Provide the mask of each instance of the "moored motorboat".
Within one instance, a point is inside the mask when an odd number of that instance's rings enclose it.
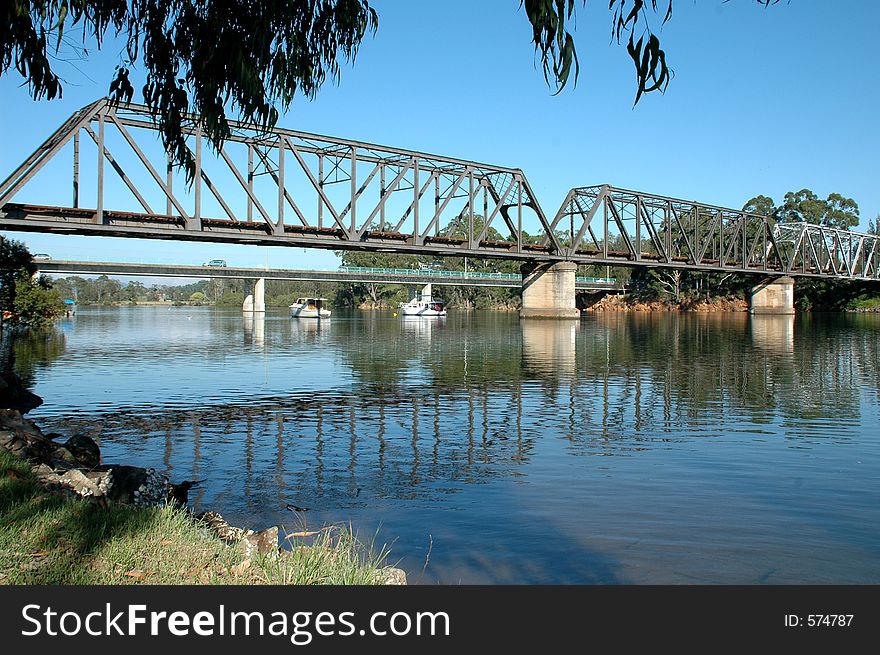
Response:
[[[325,319],[330,317],[331,311],[325,308],[324,303],[328,300],[324,298],[298,298],[294,303],[289,306],[291,313],[291,318],[312,318]]]
[[[427,284],[422,289],[413,299],[406,303],[400,303],[399,308],[401,314],[405,317],[413,316],[422,317],[435,317],[446,316],[447,312],[442,302],[434,298],[432,294],[432,284]]]

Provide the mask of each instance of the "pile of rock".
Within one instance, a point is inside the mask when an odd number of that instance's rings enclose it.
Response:
[[[74,435],[61,444],[56,439],[62,435],[51,434],[45,435],[33,422],[24,418],[17,409],[0,409],[0,447],[12,454],[30,462],[39,481],[44,485],[54,490],[74,495],[141,507],[152,507],[164,505],[174,487],[167,477],[154,469],[112,464],[101,464],[100,448],[94,440],[85,435]]]

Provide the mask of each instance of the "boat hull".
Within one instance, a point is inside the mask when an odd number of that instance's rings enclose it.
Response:
[[[331,311],[324,309],[320,310],[303,308],[291,308],[291,318],[301,318],[306,319],[310,318],[315,319],[328,319],[331,315]]]
[[[447,315],[446,310],[436,310],[428,308],[416,308],[400,307],[403,316],[408,317],[442,317]]]

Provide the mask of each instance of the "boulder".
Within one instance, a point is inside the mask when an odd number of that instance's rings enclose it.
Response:
[[[31,423],[22,417],[22,413],[16,409],[0,408],[0,426],[1,428],[15,431],[25,429],[27,423]],[[31,424],[35,430],[37,428]]]
[[[51,467],[45,464],[40,464],[32,468],[34,475],[39,482],[45,485],[58,484],[60,479],[60,474],[55,472]]]
[[[157,507],[165,504],[169,488],[169,478],[152,468],[145,468],[123,465],[110,464],[96,467],[93,472],[100,473],[109,473],[109,479],[106,484],[108,488],[105,496],[111,501],[141,507]]]
[[[228,543],[237,543],[247,536],[254,534],[253,531],[232,526],[217,512],[208,511],[197,515],[195,518],[204,525],[218,538]]]
[[[68,470],[78,468],[79,464],[73,454],[63,446],[56,446],[49,457],[48,460],[52,468]]]
[[[394,567],[385,567],[377,570],[377,581],[383,585],[407,585],[407,578],[404,570]]]
[[[177,485],[173,483],[169,485],[169,489],[168,500],[183,506],[187,505],[188,501],[188,494],[191,489],[205,481],[205,480],[185,480]]]
[[[38,396],[27,390],[22,382],[14,372],[10,371],[0,373],[0,407],[8,408],[20,411],[26,413],[42,404],[43,400]]]
[[[95,497],[102,496],[103,494],[96,483],[88,478],[83,472],[77,469],[72,469],[60,476],[59,483],[71,489],[78,495],[84,497]]]
[[[278,543],[279,531],[277,526],[272,527],[252,534],[246,534],[239,543],[240,548],[244,559],[251,559],[256,555],[262,555],[277,558],[279,553],[279,547]]]
[[[22,418],[21,413],[16,410],[0,409],[0,446],[12,454],[37,464],[50,462],[58,445],[43,435],[37,427],[30,421]]]
[[[102,472],[84,472],[78,469],[54,469],[45,463],[35,466],[32,470],[38,482],[52,490],[70,493],[86,498],[98,498],[102,499],[106,497],[111,487],[112,476],[110,471]]]
[[[92,469],[100,465],[101,459],[100,449],[98,445],[91,437],[81,434],[75,434],[63,444],[63,448],[71,455],[76,463],[84,468]]]

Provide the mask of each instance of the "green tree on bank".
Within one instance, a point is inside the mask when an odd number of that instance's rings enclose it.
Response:
[[[744,205],[742,210],[765,216],[779,222],[803,222],[848,230],[857,226],[859,222],[859,208],[856,201],[836,193],[830,193],[825,200],[818,197],[811,189],[803,189],[786,193],[782,205],[777,206],[773,199],[762,194],[751,199]]]
[[[803,222],[831,227],[843,230],[849,230],[858,226],[860,213],[858,202],[833,191],[824,200],[811,190],[804,188],[786,193],[780,206],[770,196],[758,195],[745,203],[743,210],[766,216],[776,222]],[[795,285],[795,304],[801,310],[838,310],[858,306],[879,297],[880,293],[875,284],[858,281],[828,280],[809,278],[800,278]],[[869,232],[877,228],[869,223]]]
[[[45,276],[40,276],[36,281],[26,275],[20,275],[16,281],[16,295],[13,307],[13,319],[24,325],[35,328],[46,328],[64,311],[64,305],[58,290],[54,289],[50,279]]]
[[[41,328],[51,323],[64,310],[59,292],[53,288],[50,279],[44,276],[34,281],[33,276],[37,269],[30,253],[23,243],[0,236],[0,317],[0,327],[9,322],[30,327]]]

